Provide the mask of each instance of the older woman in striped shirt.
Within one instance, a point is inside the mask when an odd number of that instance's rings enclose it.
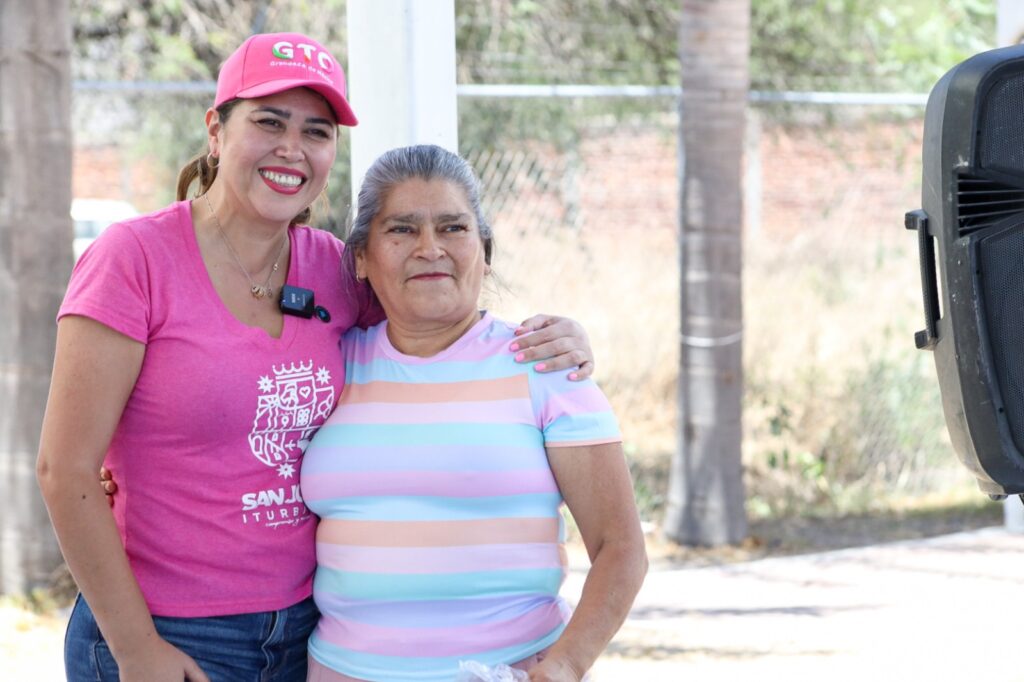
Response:
[[[450,680],[464,659],[528,669],[531,680],[579,681],[621,625],[642,582],[648,564],[616,420],[605,397],[592,381],[566,382],[563,373],[539,373],[505,353],[516,328],[477,308],[482,282],[490,269],[493,235],[480,210],[479,184],[465,160],[436,146],[415,146],[388,151],[369,169],[359,196],[359,212],[346,250],[347,265],[380,301],[389,319],[367,330],[354,329],[344,337],[345,387],[337,408],[308,447],[302,468],[302,493],[307,504],[320,518],[314,595],[322,616],[310,643],[310,681]],[[574,615],[558,594],[566,569],[563,500],[576,521],[593,564]]]

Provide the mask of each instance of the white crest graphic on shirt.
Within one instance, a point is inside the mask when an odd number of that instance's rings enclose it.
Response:
[[[273,376],[266,375],[259,378],[258,387],[263,394],[259,396],[253,428],[248,439],[252,453],[267,466],[276,467],[278,475],[286,480],[297,475],[296,462],[308,445],[313,434],[330,412],[335,402],[335,391],[330,382],[331,376],[328,368],[320,367],[313,371],[314,361],[272,367]]]

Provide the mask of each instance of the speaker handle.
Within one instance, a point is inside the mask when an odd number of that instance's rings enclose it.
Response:
[[[933,350],[938,341],[936,322],[939,316],[938,294],[934,246],[932,238],[928,231],[928,215],[923,209],[917,209],[905,213],[905,227],[909,230],[916,230],[918,234],[919,256],[925,319],[925,329],[915,333],[915,344],[918,349]]]

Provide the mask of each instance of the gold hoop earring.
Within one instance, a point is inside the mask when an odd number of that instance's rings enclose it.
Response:
[[[219,164],[219,157],[214,156],[212,152],[207,154],[206,160],[208,168],[212,170],[217,168]]]

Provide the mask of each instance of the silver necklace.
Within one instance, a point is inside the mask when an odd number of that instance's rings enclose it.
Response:
[[[227,238],[225,233],[208,197],[208,193],[204,193],[203,196],[220,235],[232,257],[249,282],[251,295],[257,299],[272,298],[275,293],[271,285],[273,276],[279,270],[279,262],[288,239],[286,233],[266,281],[263,285],[257,284],[250,275],[242,263],[239,257]]]

